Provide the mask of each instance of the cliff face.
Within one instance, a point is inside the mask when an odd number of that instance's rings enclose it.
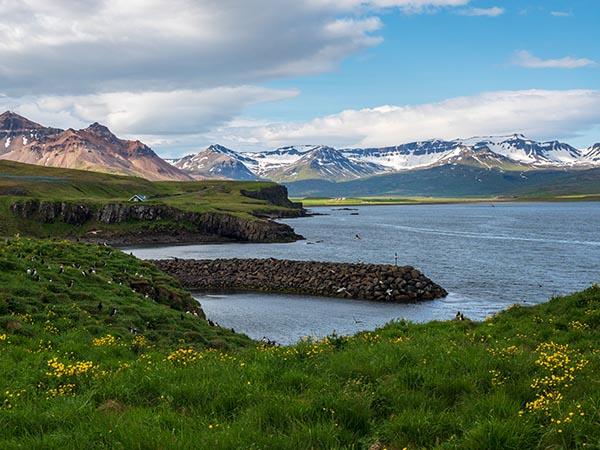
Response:
[[[173,223],[173,228],[168,232],[177,232],[177,226],[201,235],[218,237],[241,241],[254,242],[290,242],[303,238],[293,231],[288,225],[261,219],[251,220],[226,214],[210,213],[201,213],[185,211],[165,205],[111,203],[99,206],[94,206],[78,203],[59,202],[32,200],[14,202],[11,207],[12,213],[21,218],[47,223],[61,222],[76,226],[80,226],[94,221],[101,225],[120,224],[133,221],[151,223],[157,221],[168,221]]]
[[[240,191],[242,195],[251,198],[266,201],[272,205],[283,207],[288,209],[279,213],[278,216],[289,218],[298,217],[306,215],[306,210],[302,207],[302,203],[293,202],[289,200],[287,188],[282,185],[273,185],[252,191],[244,190]],[[263,213],[258,211],[253,214],[259,217],[270,217],[273,215],[267,212]]]
[[[274,185],[266,187],[254,191],[240,190],[241,194],[247,197],[266,201],[274,205],[289,208],[301,208],[301,204],[291,202],[288,197],[288,192],[286,187],[282,185]]]
[[[11,207],[12,212],[17,216],[26,219],[32,219],[44,223],[63,222],[72,225],[81,225],[93,218],[94,213],[91,207],[83,204],[76,204],[61,202],[50,202],[34,200],[26,200],[13,203]]]

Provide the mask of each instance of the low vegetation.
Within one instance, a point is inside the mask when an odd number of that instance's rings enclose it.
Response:
[[[229,330],[208,325],[190,297],[173,280],[146,263],[106,247],[63,242],[10,239],[0,245],[0,448],[335,448],[408,449],[427,448],[464,449],[600,448],[600,288],[596,287],[531,308],[515,306],[480,324],[468,320],[414,324],[402,321],[350,337],[335,336],[284,347],[256,343]]]
[[[491,203],[514,202],[543,201],[567,202],[580,201],[596,201],[600,200],[600,195],[564,195],[552,196],[540,194],[535,196],[522,196],[509,198],[503,197],[479,197],[475,196],[471,197],[413,197],[391,196],[341,197],[334,198],[328,197],[309,197],[292,199],[301,203],[306,207],[323,206],[356,206],[379,205],[419,205],[424,204]]]
[[[186,211],[202,213],[206,212],[230,214],[253,220],[255,213],[276,215],[286,211],[286,207],[276,205],[263,200],[242,195],[242,191],[255,191],[275,185],[268,182],[251,182],[214,180],[182,182],[153,182],[140,178],[106,174],[95,172],[45,167],[0,160],[0,236],[9,236],[18,232],[36,237],[67,236],[82,235],[99,228],[98,224],[92,221],[78,228],[64,224],[41,224],[16,218],[9,209],[13,203],[31,198],[44,201],[57,201],[71,203],[81,203],[97,207],[107,203],[125,203],[135,194],[147,196],[145,205],[166,205]],[[140,224],[129,224],[106,227],[117,233],[122,232],[124,228],[139,231]],[[166,223],[157,223],[151,226],[166,230],[180,227],[186,224]]]
[[[408,198],[413,197],[491,198],[502,197],[507,199],[520,198],[544,199],[565,196],[598,196],[600,192],[600,168],[582,170],[565,170],[555,169],[523,171],[476,167],[465,165],[445,165],[417,170],[411,170],[340,182],[335,182],[323,179],[304,180],[286,183],[292,197],[384,197],[391,196]]]

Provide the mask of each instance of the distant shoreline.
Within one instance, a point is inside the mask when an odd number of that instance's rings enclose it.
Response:
[[[553,202],[571,202],[594,201],[600,201],[600,194],[586,194],[584,195],[552,196],[542,197],[527,197],[505,198],[500,197],[478,198],[454,198],[432,197],[387,197],[383,196],[379,197],[351,197],[329,198],[299,198],[293,197],[292,201],[302,202],[304,207],[330,206],[333,207],[364,206],[401,205],[431,205],[464,204],[499,203]]]

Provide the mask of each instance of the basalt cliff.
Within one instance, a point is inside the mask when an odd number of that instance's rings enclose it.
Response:
[[[44,224],[63,223],[78,227],[86,226],[91,229],[83,238],[93,241],[107,241],[117,245],[126,244],[193,242],[211,242],[225,240],[248,242],[291,242],[302,238],[288,225],[261,218],[247,218],[229,214],[209,212],[205,213],[182,210],[168,205],[152,204],[109,203],[98,205],[75,202],[44,201],[29,199],[14,202],[11,207],[12,214],[22,219],[31,220]]]

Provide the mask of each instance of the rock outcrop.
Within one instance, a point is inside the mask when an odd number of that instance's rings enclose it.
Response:
[[[81,225],[93,218],[94,212],[90,206],[82,204],[63,202],[58,202],[31,200],[15,202],[11,207],[12,211],[16,216],[27,219],[33,219],[43,223],[63,222],[72,225]]]
[[[92,206],[78,203],[43,201],[33,199],[15,202],[11,207],[13,214],[24,219],[36,220],[43,223],[61,222],[76,226],[80,226],[92,221],[100,225],[120,224],[133,221],[138,222],[156,223],[158,221],[167,221],[173,224],[169,229],[169,233],[176,235],[177,229],[183,229],[196,236],[215,236],[238,241],[257,242],[290,242],[303,238],[296,234],[290,226],[272,221],[260,219],[248,219],[227,214],[215,213],[203,213],[181,210],[167,205],[153,204],[139,204],[113,203]],[[181,234],[183,240],[186,234]]]
[[[287,208],[301,209],[303,204],[293,202],[289,200],[287,188],[283,185],[273,184],[273,185],[250,191],[241,189],[241,194],[247,197],[266,201],[270,204]]]
[[[158,268],[179,279],[185,288],[200,290],[239,290],[306,294],[320,296],[360,299],[385,302],[411,302],[423,300],[429,300],[446,296],[447,292],[413,267],[407,266],[402,267],[390,265],[362,264],[266,259],[227,259],[205,260],[179,260],[154,260]]]

